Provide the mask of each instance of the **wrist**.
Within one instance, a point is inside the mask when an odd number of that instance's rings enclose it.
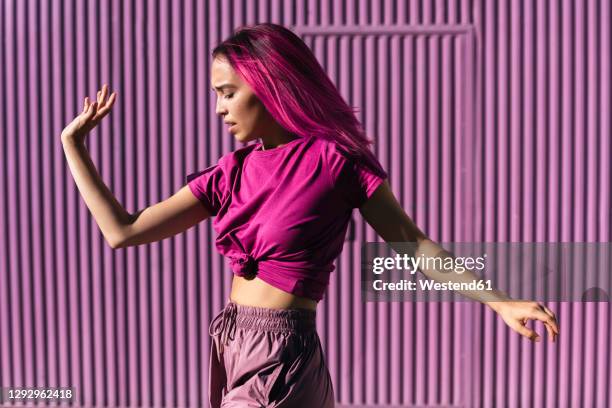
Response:
[[[70,134],[64,135],[65,134],[61,135],[61,139],[62,145],[72,147],[72,146],[76,146],[83,145],[84,143],[83,139],[74,136]]]
[[[485,301],[483,303],[495,312],[498,313],[503,307],[505,302],[503,301]]]

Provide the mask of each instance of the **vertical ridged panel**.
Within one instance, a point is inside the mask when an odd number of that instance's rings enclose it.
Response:
[[[475,239],[490,242],[609,242],[611,237],[610,126],[610,3],[603,1],[508,1],[495,2],[478,1],[474,5],[474,21],[478,47],[478,134],[476,172]],[[557,314],[562,332],[558,343],[550,344],[543,325],[532,325],[543,337],[545,343],[533,345],[517,335],[497,316],[484,308],[475,309],[478,336],[475,340],[477,365],[474,381],[474,403],[483,406],[610,407],[610,308],[609,303],[551,302],[543,302]],[[573,267],[577,284],[583,278],[579,271],[588,269],[588,263],[576,262]],[[499,279],[528,279],[517,266],[516,276],[505,276]]]
[[[113,252],[104,240],[72,180],[58,139],[62,128],[81,108],[82,98],[108,82],[120,95],[113,112],[88,140],[91,157],[107,185],[127,210],[134,212],[165,199],[184,184],[184,175],[216,162],[219,156],[238,147],[214,113],[215,96],[209,90],[210,50],[238,25],[267,20],[294,27],[314,51],[350,105],[357,106],[368,135],[377,140],[376,153],[389,172],[391,187],[409,215],[436,241],[477,240],[496,242],[606,242],[611,240],[610,121],[610,3],[602,0],[490,1],[477,0],[343,1],[300,0],[286,1],[60,1],[4,0],[0,9],[0,132],[0,179],[2,183],[0,257],[0,386],[75,386],[79,406],[206,406],[208,376],[208,323],[228,297],[231,273],[213,247],[215,235],[209,222],[170,240]],[[358,280],[361,242],[380,240],[355,212],[350,234],[317,319],[339,402],[346,404],[441,406],[610,406],[610,304],[547,303],[559,315],[562,334],[558,344],[530,344],[509,329],[494,313],[474,303],[363,303]]]
[[[403,201],[416,204],[406,210],[437,240],[465,240],[463,225],[469,225],[467,207],[455,204],[465,202],[466,191],[472,188],[467,177],[472,160],[464,148],[472,143],[473,68],[470,64],[473,36],[469,26],[387,28],[370,26],[357,29],[346,27],[296,27],[350,105],[360,107],[359,115],[368,135],[377,139],[376,153],[383,166],[389,170],[392,189]],[[463,345],[462,326],[455,328],[450,322],[466,313],[465,305],[413,303],[364,303],[361,299],[359,273],[361,242],[380,240],[369,226],[359,219],[338,261],[338,270],[332,274],[330,289],[321,306],[319,331],[326,350],[338,402],[345,404],[406,404],[428,406],[461,404],[466,400],[459,390],[466,382],[453,380],[453,374],[465,379],[467,360],[451,344]],[[442,322],[452,330],[450,337],[438,335]],[[462,224],[448,225],[454,217],[463,220]],[[395,358],[389,350],[396,350],[400,358]],[[352,315],[350,319],[342,318],[349,310]],[[419,348],[427,349],[429,353],[415,352]],[[442,214],[447,214],[446,226]],[[430,190],[431,185],[441,186]]]

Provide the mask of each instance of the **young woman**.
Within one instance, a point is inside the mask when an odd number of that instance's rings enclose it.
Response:
[[[234,276],[227,305],[211,322],[210,331],[213,341],[211,349],[209,398],[212,406],[330,407],[334,405],[334,392],[315,326],[316,307],[326,289],[334,261],[340,254],[352,210],[357,207],[366,220],[386,242],[415,242],[420,254],[435,256],[444,251],[419,230],[403,210],[389,188],[385,172],[367,146],[373,142],[366,138],[357,119],[306,45],[290,30],[276,24],[261,24],[240,29],[214,49],[210,83],[217,94],[216,113],[221,116],[236,140],[243,143],[260,140],[222,156],[216,164],[187,177],[187,185],[166,200],[133,214],[126,212],[103,183],[88,156],[83,142],[86,135],[111,109],[117,95],[104,86],[93,104],[85,97],[83,112],[62,132],[62,141],[70,168],[80,192],[106,239],[114,249],[149,243],[178,234],[207,218],[215,216],[213,225],[218,234],[215,247],[229,260]],[[525,325],[530,318],[543,321],[553,341],[558,332],[555,316],[549,309],[534,302],[512,301],[502,292],[497,291],[486,299],[478,292],[463,292],[466,296],[485,303],[498,313],[511,328],[534,341],[539,336]],[[427,271],[434,279],[436,271]]]

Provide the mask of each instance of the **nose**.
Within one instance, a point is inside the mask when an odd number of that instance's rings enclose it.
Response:
[[[227,110],[223,105],[220,98],[217,98],[215,111],[217,115],[223,116],[224,115],[227,113]]]

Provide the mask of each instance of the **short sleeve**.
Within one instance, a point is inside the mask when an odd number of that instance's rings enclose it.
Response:
[[[341,198],[352,208],[359,208],[371,197],[374,192],[384,181],[388,176],[373,154],[372,156],[380,168],[381,174],[377,174],[368,167],[363,162],[349,156],[344,152],[339,151],[336,147],[334,142],[329,142],[325,153],[327,160],[331,181],[333,188],[337,190]]]
[[[211,215],[216,215],[221,207],[226,191],[226,183],[221,159],[218,163],[198,172],[187,175],[186,180],[188,186],[195,197],[199,199],[201,203],[205,206]]]

